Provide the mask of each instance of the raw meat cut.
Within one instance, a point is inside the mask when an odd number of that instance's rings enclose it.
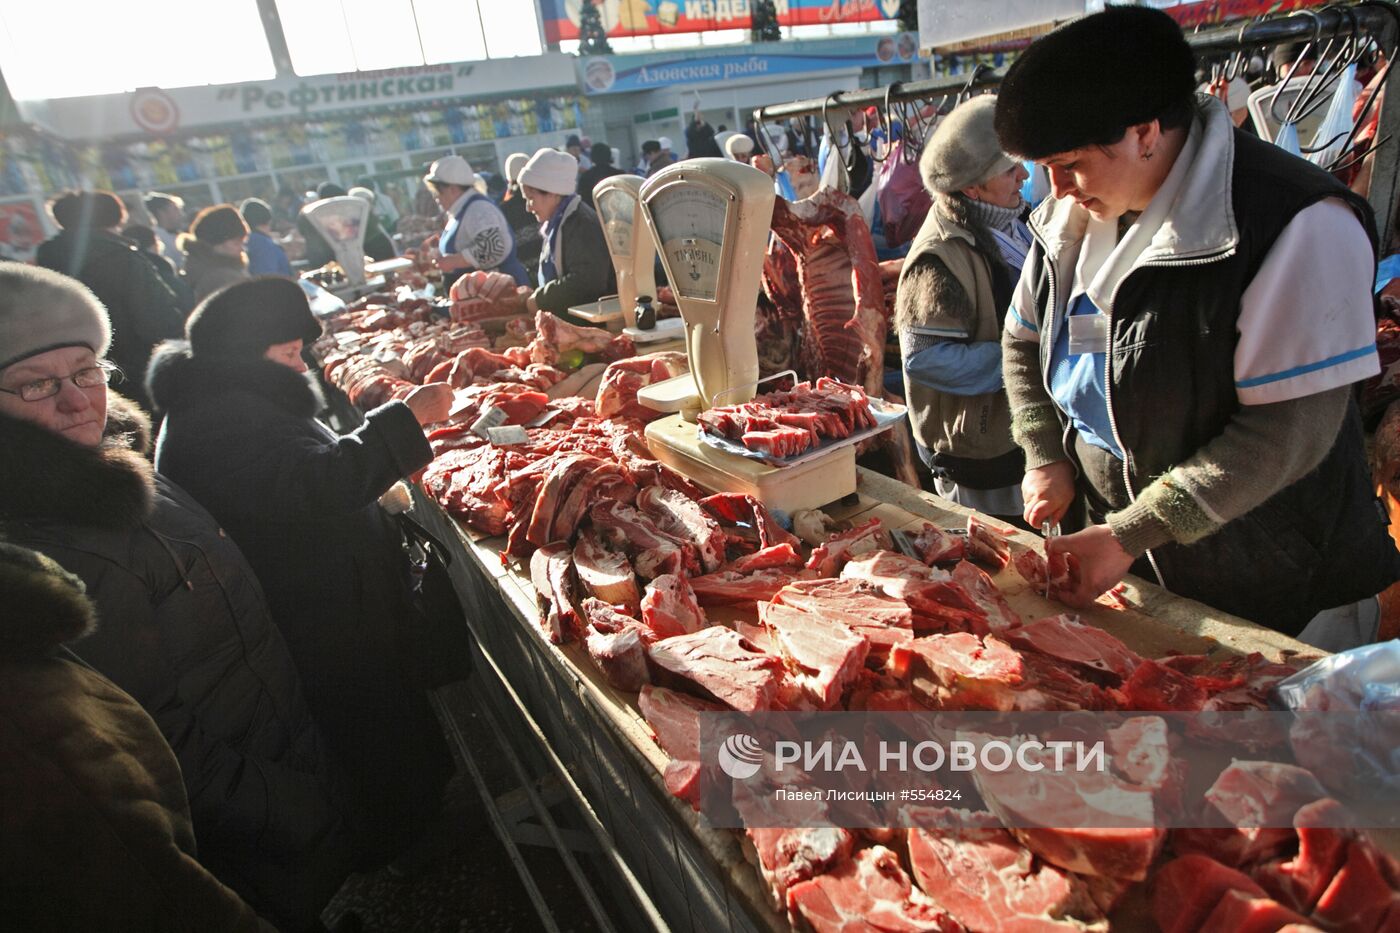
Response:
[[[984,614],[991,632],[1002,635],[1008,630],[1021,625],[1022,621],[1012,608],[988,574],[979,567],[967,560],[961,560],[952,569],[952,579]]]
[[[849,560],[876,550],[889,550],[892,545],[890,536],[878,517],[873,517],[867,521],[846,531],[835,534],[813,550],[805,567],[816,571],[820,577],[835,577]]]
[[[959,828],[909,829],[908,852],[913,875],[920,888],[968,929],[990,933],[1001,931],[1083,931],[1082,921],[1098,920],[1098,909],[1077,877],[1040,861],[1005,830],[991,813],[958,814],[943,810],[935,815],[936,826]]]
[[[1073,555],[1059,552],[1044,557],[1037,551],[1027,549],[1015,555],[1012,562],[1018,574],[1031,585],[1032,590],[1049,598],[1059,600],[1063,593],[1071,591],[1078,585],[1078,573],[1077,560]]]
[[[613,547],[625,550],[633,559],[634,566],[639,576],[647,580],[666,573],[693,573],[698,571],[699,565],[693,548],[685,541],[663,531],[650,517],[631,507],[616,501],[603,501],[594,505],[589,514],[603,541]]]
[[[739,442],[749,449],[780,459],[797,455],[828,441],[841,439],[876,425],[866,393],[861,388],[822,376],[813,383],[799,383],[790,390],[766,393],[744,403],[707,409],[696,419],[705,433]]]
[[[614,336],[605,329],[575,326],[547,311],[538,311],[535,319],[536,337],[529,349],[531,361],[552,366],[564,352],[577,350],[586,355],[596,355],[607,362],[635,356],[635,347],[631,338],[621,334]]]
[[[636,497],[636,506],[656,522],[663,531],[692,545],[698,555],[702,570],[707,573],[715,571],[724,563],[725,549],[725,535],[718,523],[707,514],[696,501],[674,490],[653,486],[639,490]]]
[[[963,927],[922,892],[914,888],[895,853],[881,845],[857,851],[852,860],[841,862],[834,869],[792,886],[788,891],[789,910],[801,916],[815,933],[863,933],[868,930],[883,933],[961,933]]]
[[[506,452],[500,448],[482,445],[472,449],[450,450],[439,454],[425,471],[422,482],[426,492],[442,505],[448,513],[464,519],[474,528],[489,535],[503,535],[507,530],[508,504],[490,494],[504,467]]]
[[[1208,697],[1207,691],[1190,675],[1183,674],[1161,663],[1145,658],[1136,668],[1119,692],[1119,703],[1123,709],[1146,711],[1171,711],[1190,712],[1202,709]]]
[[[968,517],[966,549],[968,558],[989,567],[995,572],[999,572],[1007,566],[1011,558],[1010,545],[1006,535],[982,521],[975,514]]]
[[[728,572],[744,574],[763,569],[780,568],[796,569],[804,563],[801,554],[790,544],[784,543],[763,548],[750,554],[746,554],[724,564],[720,569]]]
[[[1306,923],[1306,919],[1268,898],[1257,898],[1238,890],[1230,890],[1225,893],[1214,909],[1198,929],[1197,933],[1273,933],[1290,924]]]
[[[797,548],[801,543],[797,537],[783,528],[759,500],[750,495],[738,493],[718,493],[701,499],[700,504],[707,512],[721,522],[732,524],[741,524],[752,528],[758,536],[760,547],[764,548],[787,543]]]
[[[1015,706],[1014,690],[1023,680],[1022,658],[1004,642],[992,636],[982,638],[965,632],[945,635],[930,635],[893,647],[888,666],[892,676],[906,683],[917,698],[934,708],[1009,711]]]
[[[623,691],[636,692],[650,681],[647,662],[646,642],[651,634],[639,621],[592,597],[583,600],[582,611],[588,625],[585,640],[586,650],[612,686]]]
[[[530,569],[532,583],[541,600],[547,604],[547,610],[540,620],[550,641],[557,644],[572,640],[577,630],[577,611],[575,605],[575,592],[572,577],[571,551],[567,543],[555,542],[537,550],[531,558]]]
[[[1293,826],[1297,813],[1305,806],[1328,796],[1311,772],[1287,763],[1264,761],[1236,761],[1221,772],[1204,796],[1214,817],[1210,821],[1213,827],[1219,819],[1226,827],[1176,830],[1172,836],[1173,846],[1179,853],[1200,852],[1231,866],[1242,866],[1274,856],[1295,841]]]
[[[504,317],[517,317],[526,313],[525,293],[518,292],[513,277],[499,272],[480,270],[473,270],[464,274],[455,281],[448,292],[451,303],[451,316],[454,321],[471,321]]]
[[[644,718],[656,736],[657,743],[671,758],[664,771],[664,780],[667,790],[674,796],[698,806],[700,770],[700,714],[724,711],[725,707],[678,692],[647,684],[639,690],[638,705]]]
[[[877,551],[848,562],[841,571],[842,579],[865,580],[886,594],[904,601],[914,613],[915,632],[937,633],[967,631],[976,634],[985,634],[991,631],[986,613],[953,579],[947,571],[926,566],[919,561],[890,551]]]
[[[1345,826],[1346,812],[1337,801],[1327,798],[1300,808],[1293,821],[1297,842],[1297,853],[1291,858],[1267,862],[1252,869],[1253,876],[1275,899],[1304,913],[1310,914],[1347,859],[1349,847],[1358,834]]]
[[[1393,862],[1387,865],[1388,858],[1367,843],[1354,839],[1348,848],[1345,862],[1317,901],[1311,916],[1322,928],[1339,931],[1379,930],[1387,916],[1394,918],[1398,898],[1395,894],[1396,880]]]
[[[863,667],[869,648],[868,641],[840,623],[780,604],[770,603],[761,612],[761,620],[773,632],[774,640],[796,681],[820,709],[831,709],[837,706],[844,691]]]
[[[680,680],[738,711],[750,713],[771,708],[778,688],[779,673],[783,665],[780,659],[759,651],[730,628],[712,626],[698,632],[664,639],[653,644],[649,650],[652,663]]]
[[[918,533],[910,538],[910,542],[922,562],[929,566],[962,560],[966,554],[966,535],[948,532],[926,521]]]
[[[1156,873],[1152,887],[1152,903],[1153,915],[1163,933],[1196,933],[1227,892],[1236,891],[1258,898],[1268,897],[1263,889],[1245,874],[1200,855],[1186,855],[1169,862]]]
[[[707,623],[693,591],[685,578],[670,574],[663,574],[653,579],[647,586],[641,602],[642,621],[653,634],[653,639],[660,639],[697,632],[706,627]]]
[[[783,568],[767,568],[745,574],[727,570],[722,570],[715,573],[691,578],[690,582],[702,607],[751,602],[766,602],[791,582],[803,579],[810,579],[815,575],[808,571],[794,571]]]
[[[629,418],[644,422],[663,417],[665,413],[639,404],[637,397],[638,391],[647,386],[689,372],[686,353],[671,351],[663,351],[610,363],[605,371],[598,388],[595,402],[598,416],[602,418]]]
[[[787,891],[791,886],[829,871],[834,866],[849,859],[857,840],[850,830],[837,827],[799,828],[749,828],[745,831],[755,847],[761,872],[774,896],[774,907],[780,911],[785,909]]]
[[[816,580],[794,582],[782,588],[772,598],[773,603],[792,607],[845,626],[866,639],[869,645],[867,663],[882,669],[893,647],[913,640],[912,613],[902,601],[886,596],[869,584],[856,580]]]
[[[607,604],[623,606],[628,613],[634,615],[640,612],[640,595],[630,562],[624,553],[611,550],[604,546],[592,529],[585,529],[579,536],[573,552],[574,566],[584,592]]]
[[[1036,652],[1026,651],[1021,654],[1024,679],[1015,696],[1015,710],[1023,711],[1116,710],[1116,705],[1110,692],[1077,676],[1072,669],[1056,659]]]
[[[1084,624],[1077,615],[1061,614],[1028,622],[999,633],[1013,646],[1023,650],[1036,651],[1080,668],[1111,676],[1114,683],[1128,679],[1142,659],[1118,639],[1099,628]]]

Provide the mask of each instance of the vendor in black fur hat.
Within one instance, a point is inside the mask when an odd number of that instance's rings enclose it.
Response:
[[[423,426],[446,419],[453,393],[445,383],[423,386],[367,414],[363,427],[339,437],[315,418],[323,404],[300,353],[321,331],[302,290],[293,280],[269,276],[238,283],[213,294],[196,308],[187,323],[188,342],[159,347],[148,376],[155,404],[167,414],[157,443],[156,468],[182,483],[220,522],[249,557],[306,682],[308,703],[333,752],[348,773],[358,824],[380,855],[393,859],[431,822],[453,767],[441,730],[425,696],[405,677],[406,634],[416,621],[408,565],[397,528],[376,502],[395,482],[425,467],[432,457]]]
[[[146,458],[150,427],[142,411],[107,389],[109,319],[100,301],[79,282],[45,269],[0,263],[0,536],[43,553],[82,579],[97,610],[98,626],[64,639],[81,658],[135,698],[152,717],[173,750],[185,782],[201,863],[281,930],[315,929],[321,911],[356,864],[326,750],[303,698],[301,681],[252,570],[238,548],[188,493],[152,469]],[[189,927],[188,916],[167,927]]]
[[[1083,607],[1131,570],[1176,592],[1296,636],[1321,611],[1371,597],[1397,578],[1397,558],[1370,489],[1351,384],[1378,372],[1370,289],[1375,259],[1372,215],[1367,203],[1317,167],[1236,130],[1220,101],[1194,92],[1194,55],[1171,17],[1148,7],[1112,7],[1059,28],[1031,45],[1009,70],[998,94],[995,125],[1003,150],[1047,167],[1053,193],[1030,218],[1034,241],[1005,321],[1003,367],[1015,438],[1026,452],[1025,518],[1033,527],[1059,519],[1078,531],[1050,542],[1050,551],[1076,557],[1079,573],[1060,593],[1065,602]]]

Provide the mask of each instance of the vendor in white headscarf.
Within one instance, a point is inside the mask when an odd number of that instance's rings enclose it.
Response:
[[[529,285],[529,276],[516,254],[515,240],[507,220],[495,203],[477,188],[478,177],[468,162],[460,156],[449,155],[432,163],[424,182],[449,217],[436,245],[441,255],[437,265],[453,280],[463,271],[473,269],[502,272],[511,275],[518,285]]]
[[[590,303],[614,291],[612,266],[602,230],[595,212],[576,195],[578,163],[570,154],[551,149],[539,149],[521,171],[518,179],[528,208],[540,222],[543,244],[539,267],[539,286],[528,298],[529,311],[545,310],[570,320],[567,308]]]

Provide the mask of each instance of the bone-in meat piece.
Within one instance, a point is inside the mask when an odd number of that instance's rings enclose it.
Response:
[[[623,606],[629,614],[639,614],[641,597],[630,561],[624,553],[606,548],[591,528],[581,532],[573,552],[574,565],[582,587],[587,594],[607,604]]]
[[[641,604],[642,621],[653,634],[656,640],[699,631],[707,626],[707,621],[686,578],[670,574],[662,574],[648,583]]]
[[[783,666],[780,659],[759,651],[731,629],[721,626],[712,626],[695,633],[677,636],[656,642],[649,650],[654,665],[670,673],[674,679],[704,693],[736,710],[749,713],[771,709],[779,686],[779,674]]]

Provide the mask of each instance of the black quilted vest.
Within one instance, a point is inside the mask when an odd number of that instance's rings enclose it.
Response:
[[[1110,405],[1126,457],[1134,494],[1218,435],[1239,407],[1232,373],[1241,298],[1274,243],[1292,218],[1311,204],[1336,196],[1354,208],[1374,243],[1374,217],[1368,204],[1325,172],[1258,139],[1235,130],[1232,199],[1240,239],[1232,254],[1176,265],[1148,266],[1132,271],[1121,284],[1113,307]],[[1171,544],[1156,549],[1133,570],[1151,581],[1155,573],[1169,590],[1294,636],[1317,612],[1374,595],[1400,577],[1400,557],[1386,531],[1386,518],[1371,486],[1360,419],[1353,402],[1329,455],[1313,472],[1207,538],[1192,545]],[[1093,490],[1114,510],[1129,504],[1121,488]],[[1036,294],[1042,310],[1049,296],[1044,275]]]

